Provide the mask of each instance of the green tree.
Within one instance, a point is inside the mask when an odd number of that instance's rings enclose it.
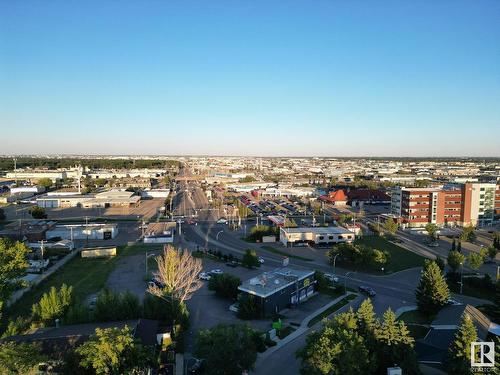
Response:
[[[0,238],[0,301],[5,301],[9,299],[13,291],[17,287],[18,283],[14,281],[25,275],[28,266],[27,255],[30,251],[27,246],[20,242],[14,242],[7,238]]]
[[[473,252],[471,252],[468,257],[468,259],[469,267],[474,270],[476,270],[480,268],[484,261],[484,254],[477,253]]]
[[[257,349],[254,337],[254,332],[248,325],[224,325],[220,324],[210,329],[200,330],[197,337],[195,353],[198,358],[203,358],[206,360],[204,373],[210,375],[241,375],[243,371],[249,371],[253,369],[257,356]]]
[[[460,240],[459,240],[457,245],[457,249],[455,249],[459,252],[463,251],[462,250],[462,245]]]
[[[428,223],[425,227],[425,229],[431,241],[435,241],[437,236],[438,227],[433,223]]]
[[[47,218],[47,214],[45,213],[45,209],[41,207],[37,206],[34,206],[30,208],[29,212],[35,220],[36,219],[45,219]]]
[[[393,235],[395,234],[398,228],[398,223],[391,218],[389,218],[385,221],[384,225],[384,229],[388,232]]]
[[[97,328],[92,336],[88,340],[75,350],[77,354],[81,356],[80,366],[86,369],[93,369],[96,374],[119,374],[130,373],[146,368],[150,358],[150,352],[140,344],[140,342],[134,339],[132,330],[127,325],[123,329],[113,328],[102,329]]]
[[[32,343],[17,343],[10,341],[7,341],[0,343],[0,373],[5,374],[25,374],[32,373],[38,364],[45,361],[46,357],[41,354],[39,345]]]
[[[460,235],[460,240],[465,241],[472,242],[476,239],[476,235],[474,231],[474,227],[471,225],[468,226],[463,228],[463,229]]]
[[[361,336],[365,338],[365,343],[370,353],[369,356],[369,362],[372,368],[378,368],[378,360],[377,356],[378,344],[376,337],[376,333],[380,324],[375,314],[371,300],[367,297],[361,304],[356,313],[357,319],[358,331]]]
[[[433,314],[440,310],[447,302],[450,297],[450,292],[447,284],[436,262],[432,261],[427,261],[421,274],[419,285],[417,286],[416,295],[418,309],[424,313]]]
[[[52,187],[53,185],[53,181],[49,178],[42,178],[38,181],[37,185],[44,187],[46,189],[48,189]]]
[[[377,249],[373,249],[372,252],[372,260],[375,266],[380,267],[384,267],[389,261],[390,257],[390,253],[387,251],[382,251]]]
[[[437,264],[441,271],[444,271],[445,267],[445,262],[442,257],[437,256],[435,260],[436,264]]]
[[[259,259],[255,250],[247,249],[242,259],[242,266],[249,268],[260,267]]]
[[[240,294],[238,301],[238,312],[237,314],[239,318],[247,320],[258,318],[262,316],[262,313],[260,305],[257,299],[253,295],[245,294]]]
[[[402,321],[397,321],[394,312],[389,308],[384,314],[381,322],[376,331],[377,346],[379,353],[378,355],[379,367],[382,371],[388,367],[392,366],[396,363],[400,366],[405,374],[414,374],[418,373],[418,364],[416,359],[416,355],[413,349],[414,345],[414,340],[404,322]]]
[[[447,367],[450,374],[464,375],[471,374],[470,357],[471,359],[471,343],[477,340],[477,331],[469,315],[465,313],[462,317],[461,323],[450,346],[447,361]]]
[[[212,276],[208,284],[208,289],[214,291],[217,296],[224,298],[232,299],[232,300],[236,299],[239,292],[238,290],[238,286],[241,285],[241,280],[237,277],[232,275],[226,274]]]
[[[32,306],[32,314],[34,319],[43,321],[46,324],[50,325],[54,324],[55,319],[63,319],[65,316],[69,308],[74,303],[73,291],[73,287],[62,284],[61,288],[58,291],[53,285],[48,293],[44,293],[39,302]]]
[[[498,251],[498,249],[493,245],[492,245],[487,248],[487,256],[492,260],[490,261],[494,261],[497,255]]]
[[[105,287],[99,294],[97,298],[94,315],[97,321],[108,321],[119,320],[134,319],[139,317],[141,313],[140,303],[136,295],[128,291],[124,293],[116,293]]]
[[[305,347],[297,352],[297,356],[302,359],[301,373],[305,375],[348,375],[367,374],[371,372],[372,366],[369,362],[369,352],[364,339],[357,331],[357,321],[356,314],[352,310],[335,316],[332,320],[327,322],[324,328],[320,331],[311,333],[307,338]]]
[[[165,299],[147,293],[143,302],[143,317],[149,319],[157,320],[164,324],[171,324],[173,321],[179,324],[182,330],[186,330],[189,325],[189,312],[185,303],[174,299],[173,300]]]
[[[454,274],[455,273],[456,273],[460,267],[464,264],[465,260],[465,256],[461,253],[457,251],[450,251],[448,254],[447,261],[448,265]]]

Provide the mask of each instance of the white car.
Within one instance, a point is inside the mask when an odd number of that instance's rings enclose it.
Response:
[[[260,257],[259,256],[258,261],[261,265],[262,264],[265,262],[264,258]]]
[[[223,271],[219,269],[215,269],[211,271],[210,270],[209,275],[219,275],[223,274]]]
[[[204,280],[210,280],[211,278],[212,277],[208,274],[204,272],[203,272],[199,274],[199,279]]]
[[[339,280],[340,279],[336,276],[332,274],[326,273],[325,272],[324,276],[326,279],[334,283],[337,283]]]
[[[228,224],[228,221],[225,219],[220,219],[215,223],[220,224]]]
[[[447,300],[447,304],[450,305],[462,305],[462,303],[454,299],[450,298]]]

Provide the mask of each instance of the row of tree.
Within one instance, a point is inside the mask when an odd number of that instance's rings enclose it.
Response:
[[[327,253],[331,264],[335,263],[336,256],[340,256],[343,261],[351,264],[378,268],[383,267],[390,261],[390,252],[379,250],[355,241],[352,243],[344,243],[336,245]]]

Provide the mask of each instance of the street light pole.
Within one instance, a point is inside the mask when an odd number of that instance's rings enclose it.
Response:
[[[464,262],[460,263],[461,267],[460,282],[460,294],[464,293],[463,292],[463,263]]]
[[[145,255],[145,274],[147,278],[148,274],[148,258],[153,256],[156,254],[148,254],[148,252],[146,252]]]
[[[339,254],[336,254],[333,259],[333,271],[335,276],[336,272],[336,270],[335,272],[336,266],[336,258],[337,258]]]

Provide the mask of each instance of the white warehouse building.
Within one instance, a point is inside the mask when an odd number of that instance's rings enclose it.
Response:
[[[115,238],[118,234],[118,224],[109,224],[93,223],[91,224],[79,224],[57,225],[46,232],[46,239],[55,238],[60,238],[64,240],[105,240]]]

